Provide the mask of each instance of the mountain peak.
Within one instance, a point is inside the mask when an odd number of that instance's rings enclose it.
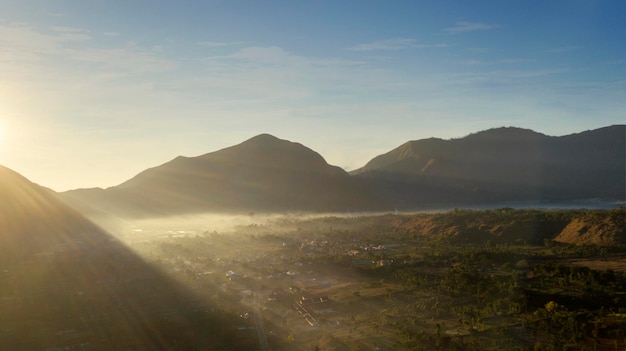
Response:
[[[546,135],[534,131],[530,129],[515,127],[499,127],[473,133],[461,139],[473,141],[479,140],[484,141],[492,141],[496,142],[509,141],[527,141],[547,137]]]
[[[271,166],[289,167],[313,170],[317,168],[324,168],[329,166],[320,154],[301,144],[278,138],[269,134],[260,134],[241,143],[218,151],[203,155],[200,158],[207,160],[227,160],[230,162]]]
[[[267,133],[264,133],[257,135],[243,142],[246,143],[267,143],[283,141],[283,140],[278,138],[273,135]]]
[[[88,196],[99,196],[107,201],[105,211],[120,211],[120,206],[127,206],[120,212],[126,212],[130,215],[195,212],[209,210],[341,210],[347,208],[365,208],[374,203],[368,192],[355,183],[343,169],[328,164],[321,155],[302,144],[281,139],[269,134],[260,134],[236,145],[195,157],[179,157],[167,163],[144,171],[133,178],[102,194],[87,192],[72,194],[74,202],[92,203]]]

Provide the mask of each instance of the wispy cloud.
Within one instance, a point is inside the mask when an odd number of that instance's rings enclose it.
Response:
[[[468,66],[474,66],[485,65],[489,64],[489,62],[481,60],[470,59],[468,60],[456,61],[457,64]]]
[[[488,30],[495,29],[501,27],[498,25],[489,24],[474,22],[467,22],[463,21],[461,22],[457,22],[455,26],[451,27],[445,29],[446,32],[450,34],[456,34],[484,30]]]
[[[492,49],[481,47],[472,47],[474,48],[470,48],[464,49],[467,51],[473,53],[484,53],[489,51]]]
[[[224,42],[206,41],[202,41],[204,42],[199,42],[198,45],[206,47],[220,47],[239,46],[245,44],[245,42]]]
[[[154,50],[137,47],[128,47],[124,48],[102,49],[94,48],[68,51],[74,60],[95,64],[100,68],[110,73],[117,72],[118,74],[129,73],[135,74],[137,73],[160,72],[176,70],[178,68],[178,64],[155,55]]]
[[[359,51],[367,51],[390,50],[400,50],[410,48],[415,44],[415,40],[406,38],[398,38],[394,39],[389,39],[376,41],[369,43],[359,44],[353,47],[348,48],[348,50]]]
[[[509,58],[507,59],[502,59],[498,61],[498,63],[507,64],[517,64],[534,62],[536,61],[532,59],[516,58]]]
[[[544,52],[551,53],[559,53],[577,50],[582,49],[582,47],[578,46],[563,46],[565,47],[560,47],[547,50]]]
[[[89,35],[89,31],[81,28],[62,26],[54,26],[49,29],[55,33],[65,41],[70,41],[74,42],[79,41],[87,41],[93,38]]]
[[[300,56],[289,52],[280,47],[274,46],[269,47],[245,47],[232,54],[222,58],[233,59],[256,63],[269,64],[292,65],[300,67],[307,66],[343,66],[362,65],[363,61],[358,61],[333,58],[317,58]]]
[[[448,47],[449,45],[444,43],[434,44],[423,44],[416,42],[416,40],[409,38],[394,38],[392,39],[388,39],[376,41],[368,43],[359,44],[355,46],[347,48],[347,50],[356,51],[388,51],[401,50],[415,48],[421,49],[421,48],[444,47]]]
[[[531,59],[517,58],[506,58],[508,59],[492,60],[480,60],[472,59],[460,61],[456,61],[457,64],[469,66],[494,65],[502,64],[505,65],[512,65],[528,63],[536,61]]]
[[[98,47],[91,36],[89,30],[73,27],[57,26],[42,30],[24,24],[0,22],[0,47],[5,48],[0,56],[0,68],[11,67],[11,71],[27,71],[38,67],[42,69],[54,66],[55,58],[64,57],[67,62],[85,62],[94,64],[93,71],[88,72],[125,74],[134,73],[156,72],[176,69],[176,64],[157,55],[156,50],[138,46],[132,42],[120,47],[104,48]]]
[[[619,60],[613,60],[604,62],[604,64],[611,65],[621,65],[626,64],[626,59],[623,59]]]
[[[81,28],[65,26],[54,26],[50,27],[50,29],[55,32],[62,33],[86,33],[90,31]]]
[[[487,82],[503,84],[507,85],[512,84],[517,84],[522,80],[532,79],[565,74],[569,74],[573,72],[571,68],[558,68],[554,69],[533,69],[527,70],[521,69],[495,70],[480,72],[475,72],[460,74],[456,74],[450,75],[450,82],[454,84],[467,84],[471,85],[482,82]]]

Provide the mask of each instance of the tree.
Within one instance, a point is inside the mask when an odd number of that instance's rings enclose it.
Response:
[[[560,310],[560,305],[557,303],[553,301],[549,301],[549,302],[545,304],[545,309],[549,316],[551,316],[555,314],[556,312]]]

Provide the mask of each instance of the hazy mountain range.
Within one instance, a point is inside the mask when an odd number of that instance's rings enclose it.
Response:
[[[499,204],[520,202],[547,203],[562,203],[598,200],[623,202],[626,197],[626,125],[616,125],[560,137],[549,136],[530,130],[510,127],[486,130],[457,139],[445,140],[434,138],[411,141],[373,159],[361,168],[350,173],[329,164],[317,153],[303,145],[263,134],[231,147],[196,157],[178,157],[162,165],[146,170],[116,187],[72,190],[61,194],[66,202],[86,213],[105,212],[127,216],[154,216],[206,211],[272,212],[277,211],[368,211]]]
[[[405,208],[411,208],[439,204],[444,206],[452,204],[464,205],[515,202],[567,202],[581,200],[600,199],[622,201],[626,198],[626,126],[620,125],[559,137],[548,136],[530,130],[517,128],[497,128],[479,132],[459,139],[447,140],[433,138],[408,142],[385,154],[375,157],[362,168],[351,173],[357,177],[368,180],[371,187],[386,200]]]

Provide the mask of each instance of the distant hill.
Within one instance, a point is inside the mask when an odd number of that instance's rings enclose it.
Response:
[[[626,211],[623,209],[616,209],[605,213],[587,213],[571,221],[554,240],[555,242],[579,245],[603,245],[607,246],[617,244],[626,245]]]
[[[443,213],[403,215],[389,215],[377,217],[375,223],[381,227],[401,232],[434,237],[458,243],[477,244],[481,245],[489,242],[495,244],[518,244],[541,245],[552,242],[577,245],[594,245],[609,246],[626,244],[626,212],[623,208],[610,210],[555,210],[547,211],[531,209],[514,210],[510,207],[491,210],[455,210]],[[370,228],[375,224],[369,223]],[[365,222],[364,218],[359,220]]]
[[[339,211],[375,209],[379,204],[366,188],[362,187],[341,168],[329,165],[319,154],[300,144],[282,140],[267,134],[262,134],[234,146],[196,157],[180,157],[157,167],[149,169],[118,186],[106,189],[86,189],[71,191],[61,194],[66,201],[88,212],[100,210],[120,215],[162,215],[206,211],[260,211],[264,212],[281,211]]]
[[[10,169],[0,166],[0,350],[46,350],[50,349],[101,350],[142,350],[249,349],[250,344],[239,348],[237,339],[227,337],[235,328],[227,317],[213,313],[190,312],[191,308],[209,309],[216,306],[205,306],[183,288],[148,265],[120,243],[59,200],[54,193],[33,183]]]
[[[408,142],[385,154],[375,157],[363,167],[350,173],[356,177],[364,180],[380,195],[398,207],[413,208],[428,205],[448,205],[481,204],[521,201],[546,202],[563,202],[584,199],[607,199],[615,201],[625,201],[626,194],[626,125],[617,125],[560,137],[552,137],[526,129],[514,128],[497,128],[476,133],[459,139],[445,140],[432,138]]]

